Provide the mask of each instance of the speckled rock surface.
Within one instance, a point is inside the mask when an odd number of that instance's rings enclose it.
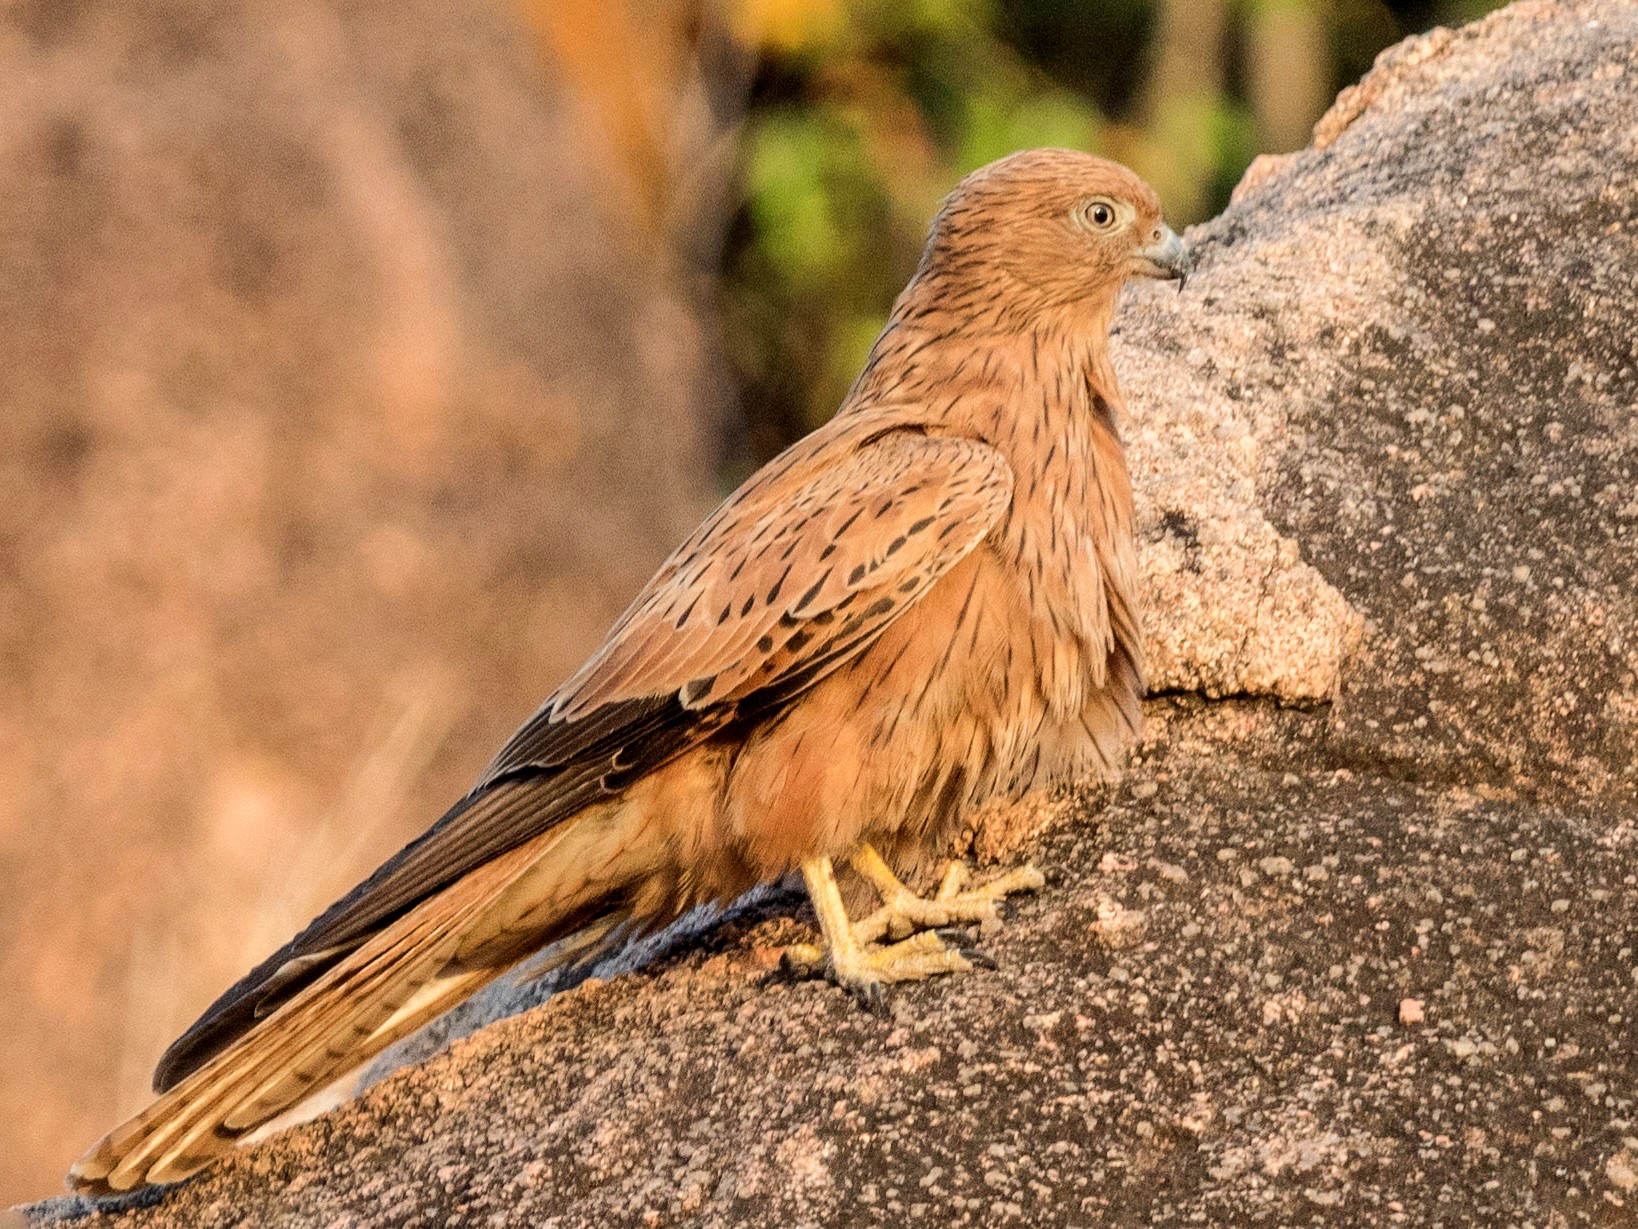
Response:
[[[1453,33],[1443,30],[1386,52],[1373,74],[1344,95],[1318,127],[1322,147],[1253,167],[1252,184],[1223,216],[1191,234],[1201,267],[1180,300],[1158,287],[1136,286],[1117,355],[1137,420],[1133,448],[1138,486],[1149,494],[1150,558],[1183,560],[1176,572],[1152,567],[1151,624],[1161,685],[1218,694],[1307,695],[1329,669],[1338,688],[1335,737],[1361,765],[1456,774],[1632,797],[1638,786],[1638,335],[1638,12],[1631,3],[1529,4]],[[1199,652],[1200,623],[1167,618],[1209,584],[1213,610],[1236,615],[1217,630],[1222,656]],[[1278,533],[1286,570],[1261,575],[1237,543],[1264,539]],[[1362,645],[1350,652],[1337,605],[1299,559],[1369,623]],[[1283,664],[1301,686],[1269,685]]]
[[[1269,167],[1224,217],[1198,231],[1202,269],[1180,300],[1136,290],[1120,326],[1163,684],[1184,694],[1152,700],[1150,737],[1125,781],[1071,801],[1030,851],[1059,878],[983,941],[999,969],[897,992],[886,1020],[864,1014],[830,986],[770,978],[773,950],[812,925],[798,898],[774,898],[642,970],[583,985],[383,1080],[346,1108],[277,1136],[142,1208],[37,1205],[29,1216],[84,1225],[987,1225],[1620,1226],[1638,1218],[1638,825],[1632,806],[1638,419],[1638,6],[1522,4],[1476,27],[1399,50],[1322,127],[1328,144]],[[1219,628],[1177,633],[1167,615],[1197,585],[1224,598]]]
[[[1631,816],[1535,806],[1505,792],[1418,784],[1324,769],[1324,721],[1300,712],[1184,702],[1157,712],[1157,746],[1122,790],[1045,838],[1037,855],[1065,875],[985,942],[1000,969],[899,992],[879,1020],[824,983],[783,983],[765,972],[771,949],[802,929],[794,900],[732,924],[664,965],[581,987],[375,1086],[355,1103],[234,1158],[150,1208],[73,1220],[80,1225],[996,1225],[1467,1225],[1631,1223],[1638,1124],[1633,1003],[1638,895]]]

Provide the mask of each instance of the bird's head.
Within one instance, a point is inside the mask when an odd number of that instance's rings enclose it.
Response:
[[[1188,251],[1162,218],[1158,197],[1142,179],[1123,166],[1091,155],[1065,149],[1035,149],[1008,156],[969,174],[949,195],[934,221],[916,281],[938,284],[941,299],[961,298],[982,313],[986,307],[1019,320],[1052,310],[1108,314],[1123,283],[1132,276],[1184,281],[1191,267]]]

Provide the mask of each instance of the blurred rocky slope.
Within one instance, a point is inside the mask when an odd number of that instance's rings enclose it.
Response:
[[[54,1190],[64,1164],[115,1117],[141,1104],[156,1053],[219,990],[459,795],[499,741],[581,657],[650,571],[712,501],[720,397],[708,344],[666,258],[617,191],[613,158],[504,8],[485,4],[281,5],[182,0],[99,6],[25,0],[0,10],[0,751],[0,1105],[0,1189],[13,1199]]]
[[[1137,286],[1121,318],[1118,359],[1130,397],[1158,683],[1150,739],[1124,785],[1070,802],[1033,851],[1064,877],[986,942],[1000,970],[897,992],[891,1020],[874,1020],[823,984],[758,984],[774,949],[806,926],[795,901],[765,905],[661,964],[571,991],[381,1082],[353,1104],[235,1157],[148,1207],[40,1206],[31,1218],[101,1224],[1250,1224],[1254,1225],[1629,1224],[1638,1200],[1638,1076],[1632,1006],[1638,974],[1638,827],[1634,823],[1638,401],[1638,6],[1524,3],[1476,26],[1400,46],[1322,122],[1316,147],[1261,170],[1228,213],[1194,233],[1202,269],[1184,294]]]

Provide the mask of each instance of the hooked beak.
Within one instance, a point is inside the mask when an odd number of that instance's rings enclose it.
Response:
[[[1179,236],[1162,222],[1157,240],[1148,246],[1137,250],[1133,257],[1133,274],[1137,276],[1178,281],[1180,292],[1193,266],[1190,255]]]

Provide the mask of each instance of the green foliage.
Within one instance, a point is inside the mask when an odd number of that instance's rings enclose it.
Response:
[[[1259,147],[1260,106],[1274,105],[1248,84],[1249,64],[1269,16],[1306,23],[1326,57],[1309,123],[1337,90],[1366,71],[1378,50],[1417,29],[1479,15],[1497,0],[1439,0],[1391,6],[1379,0],[1173,0],[1176,10],[1140,0],[779,0],[780,27],[765,39],[745,135],[744,204],[730,240],[723,290],[728,343],[744,389],[745,429],[729,463],[734,478],[833,413],[898,291],[914,268],[928,219],[945,191],[965,172],[1016,149],[1040,145],[1076,146],[1125,161],[1155,183],[1175,224],[1190,224],[1218,211]]]

